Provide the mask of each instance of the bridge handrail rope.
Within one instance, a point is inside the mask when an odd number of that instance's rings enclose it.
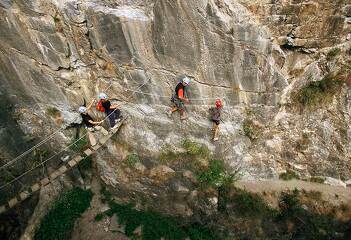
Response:
[[[64,129],[64,127],[62,127],[58,129],[58,130],[51,134],[43,140],[38,143],[31,148],[27,150],[21,154],[14,158],[8,162],[1,166],[0,165],[0,170],[6,168],[19,160],[25,156],[32,152],[39,147],[48,141],[58,133]],[[103,91],[107,91],[112,85],[112,81],[107,88]]]
[[[10,166],[39,147],[50,140],[54,136],[59,132],[63,130],[64,128],[62,127],[50,135],[40,142],[13,159],[2,166],[0,166],[0,170],[1,170]],[[146,81],[138,87],[135,89],[131,89],[125,88],[124,87],[125,91],[129,91],[132,93],[126,98],[128,99],[135,93],[163,98],[170,98],[170,96],[155,94],[146,93],[138,90],[141,88],[148,83],[147,82],[152,78],[147,77]],[[190,98],[191,101],[197,101],[214,100],[219,98],[197,98],[199,99],[194,98]],[[113,83],[112,80],[108,87],[103,91],[106,92],[112,87]],[[102,120],[104,121],[112,114],[116,111],[115,110],[112,112]],[[62,151],[54,155],[48,159],[50,159],[62,152]],[[129,72],[127,70],[127,72],[131,78],[132,78]],[[41,165],[47,161],[45,161],[40,164]],[[226,100],[226,97],[222,97],[220,98],[225,98]],[[71,145],[73,145],[77,142],[75,142]],[[22,178],[22,175],[18,176]],[[0,188],[1,189],[4,187],[2,186]],[[82,136],[85,137],[86,134]],[[17,178],[13,180],[16,181]],[[11,183],[13,182],[12,180]]]
[[[31,148],[27,150],[21,154],[11,160],[0,167],[0,171],[1,170],[11,165],[22,158],[30,153],[34,150],[42,145],[52,138],[55,135],[62,130],[64,129],[62,127],[55,132],[51,134],[40,142],[35,145]]]
[[[39,164],[28,170],[19,176],[8,182],[0,186],[0,190],[18,180],[24,176],[31,172],[37,168],[42,166],[42,165],[55,157],[61,153],[67,150],[72,146],[82,139],[88,134],[86,133],[74,142],[69,145],[59,152],[55,154],[47,159],[43,161]],[[151,78],[148,78],[145,82],[135,89],[136,90],[137,90],[144,86]],[[118,109],[114,109],[110,114],[105,117],[102,121],[104,121],[109,118],[110,115],[114,114],[114,112]],[[112,82],[111,82],[108,88],[105,89],[106,92],[112,85]],[[133,94],[132,92],[127,98],[127,99],[131,97]]]

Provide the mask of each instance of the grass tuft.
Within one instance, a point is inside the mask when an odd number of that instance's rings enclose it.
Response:
[[[244,135],[248,137],[251,141],[255,140],[257,137],[256,131],[256,127],[254,125],[252,120],[245,119],[243,123],[243,127]]]
[[[72,231],[74,227],[74,223],[89,206],[93,195],[91,191],[83,190],[79,188],[75,188],[63,194],[55,201],[53,205],[49,211],[42,220],[40,225],[38,229],[36,230],[34,238],[36,240],[62,240],[69,239]]]
[[[286,172],[279,175],[279,179],[281,179],[287,181],[294,179],[300,179],[299,175],[293,171],[291,170],[287,170]]]
[[[187,154],[194,156],[203,157],[201,158],[206,158],[208,157],[210,153],[208,148],[206,146],[198,144],[188,139],[186,139],[182,141],[182,147],[186,150]]]
[[[310,180],[310,182],[313,182],[323,184],[325,182],[325,178],[324,177],[320,177],[316,176],[318,177],[314,176],[316,177],[311,177]]]
[[[140,162],[140,159],[138,155],[134,153],[133,154],[129,154],[127,157],[127,163],[130,167],[134,167],[136,163]]]
[[[334,48],[330,50],[327,54],[326,58],[329,62],[330,61],[340,54],[341,53],[341,49],[339,48]]]

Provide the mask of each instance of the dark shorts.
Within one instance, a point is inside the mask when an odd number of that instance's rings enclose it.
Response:
[[[108,110],[104,113],[106,113],[106,116],[108,116],[110,122],[110,126],[113,127],[115,126],[116,122],[117,119],[120,118],[121,113],[120,109],[115,109],[117,110]]]
[[[217,125],[221,124],[220,123],[220,120],[213,120],[211,121]]]

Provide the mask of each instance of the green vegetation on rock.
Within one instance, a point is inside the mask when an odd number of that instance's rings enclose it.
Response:
[[[325,182],[325,178],[323,177],[311,177],[310,180],[311,182],[320,183],[321,183],[321,184]]]
[[[207,240],[220,239],[211,229],[198,223],[187,222],[183,219],[165,215],[151,211],[142,211],[134,209],[132,205],[128,204],[127,205],[119,204],[113,201],[110,193],[109,193],[104,186],[101,191],[103,198],[102,200],[109,203],[110,209],[103,213],[111,218],[115,214],[117,214],[119,220],[119,224],[125,225],[125,234],[130,237],[135,237],[134,232],[140,225],[142,230],[140,239],[147,240],[167,239],[182,240],[188,239],[195,240]],[[97,215],[95,219],[97,221],[102,219],[102,216]]]
[[[256,134],[256,129],[254,125],[252,120],[245,119],[243,123],[243,127],[244,135],[248,137],[251,141],[255,140],[257,138],[256,136],[257,132]]]
[[[42,220],[38,228],[35,233],[34,240],[62,240],[69,239],[74,226],[74,223],[89,206],[93,195],[91,191],[83,190],[79,188],[75,188],[63,194],[53,203],[53,205],[49,211]]]
[[[326,57],[329,62],[331,60],[341,53],[341,49],[339,48],[334,48],[332,49],[328,52]]]
[[[81,152],[86,149],[86,148],[88,145],[88,141],[86,136],[83,137],[78,139],[72,138],[71,143],[69,145],[70,150],[74,151],[75,152]]]
[[[236,174],[228,172],[227,168],[226,168],[224,163],[222,160],[212,159],[209,162],[209,166],[203,171],[199,171],[197,174],[197,178],[199,182],[209,187],[216,187],[216,188],[230,184],[232,184],[236,178]]]
[[[297,174],[293,171],[288,169],[285,173],[281,173],[279,176],[280,179],[287,181],[294,179],[300,179],[299,175]]]
[[[208,148],[206,146],[198,144],[188,139],[186,139],[182,141],[182,146],[186,151],[186,153],[192,156],[203,157],[201,158],[206,158],[209,156],[210,152]]]
[[[57,117],[61,116],[61,112],[55,107],[48,107],[46,110],[46,114],[49,116],[53,117]]]
[[[297,98],[298,102],[299,102],[304,106],[318,106],[324,103],[330,103],[333,98],[335,94],[340,88],[343,82],[330,76],[326,76],[326,77],[319,81],[315,81],[311,82],[306,86],[305,86],[296,93]]]
[[[251,218],[262,217],[266,215],[271,215],[273,211],[262,198],[260,195],[253,193],[248,192],[242,189],[236,188],[235,188],[230,198],[230,201],[233,205],[233,210],[236,215],[242,217]]]
[[[140,159],[138,155],[134,153],[130,154],[127,157],[127,162],[130,167],[134,167],[136,163],[140,162]]]

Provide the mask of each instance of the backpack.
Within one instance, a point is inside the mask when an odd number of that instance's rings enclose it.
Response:
[[[97,104],[96,106],[96,110],[100,111],[101,112],[105,112],[105,109],[102,105],[101,99]]]

